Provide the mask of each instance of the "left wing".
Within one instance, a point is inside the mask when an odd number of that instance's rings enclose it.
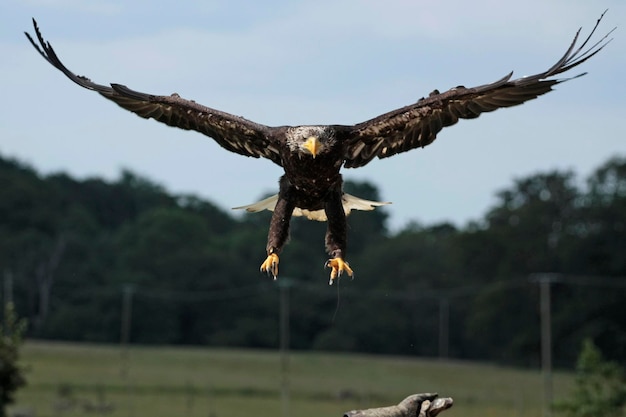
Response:
[[[572,69],[598,53],[611,40],[605,41],[613,29],[593,45],[585,49],[605,13],[603,13],[589,35],[579,47],[575,49],[580,30],[578,30],[569,48],[560,60],[545,72],[534,75],[511,80],[512,72],[496,82],[472,88],[460,86],[441,93],[435,89],[427,98],[420,99],[417,103],[392,111],[351,127],[343,126],[345,167],[350,168],[364,166],[375,157],[384,158],[419,147],[427,146],[435,140],[437,133],[445,127],[453,125],[460,119],[469,119],[477,117],[484,112],[489,112],[501,108],[518,105],[551,91],[553,86],[569,79],[548,79],[553,76]]]
[[[277,129],[250,121],[244,118],[216,110],[182,98],[177,94],[166,96],[152,95],[132,90],[125,86],[118,84],[112,84],[108,86],[97,84],[85,77],[76,75],[64,66],[49,43],[44,40],[34,19],[33,23],[39,46],[29,34],[24,32],[28,39],[46,61],[62,72],[71,80],[82,87],[99,93],[106,98],[113,101],[122,107],[144,118],[152,118],[167,125],[187,130],[195,130],[212,138],[225,149],[243,155],[256,158],[263,157],[270,159],[278,165],[282,165],[278,145],[275,141]]]

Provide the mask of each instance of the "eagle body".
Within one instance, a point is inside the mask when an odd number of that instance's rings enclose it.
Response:
[[[596,41],[591,40],[603,17],[603,13],[587,37],[579,44],[580,28],[566,51],[550,68],[534,75],[512,79],[512,72],[494,82],[470,88],[459,86],[443,92],[436,90],[416,102],[354,125],[289,126],[273,127],[261,124],[184,99],[177,94],[167,95],[155,95],[137,91],[120,84],[101,85],[74,73],[63,64],[49,42],[45,41],[34,19],[35,39],[25,32],[30,42],[44,59],[79,86],[96,92],[107,99],[143,118],[150,118],[173,127],[196,131],[213,139],[224,149],[244,156],[268,159],[284,169],[284,175],[280,178],[278,194],[247,206],[239,207],[251,212],[267,209],[272,211],[266,250],[267,256],[260,269],[277,278],[279,255],[287,241],[291,217],[301,215],[311,219],[327,221],[326,249],[331,258],[325,263],[331,270],[330,283],[343,273],[353,276],[352,270],[345,260],[347,247],[346,218],[352,209],[369,210],[387,203],[365,200],[343,192],[341,168],[359,168],[378,158],[385,158],[431,144],[442,129],[455,124],[461,119],[473,119],[486,112],[522,104],[552,90],[555,85],[584,74],[561,80],[554,77],[578,66],[598,53],[609,41],[608,36],[614,29]]]
[[[287,146],[282,149],[281,156],[282,166],[285,172],[284,177],[294,189],[294,198],[297,198],[297,207],[309,210],[318,210],[323,208],[323,201],[327,198],[327,194],[332,190],[341,192],[342,181],[340,171],[344,162],[342,157],[343,153],[342,147],[343,142],[338,140],[336,129],[330,126],[299,126],[285,128],[285,139]],[[320,149],[314,155],[302,145],[310,138],[314,138],[319,144]],[[281,190],[283,181],[281,179]]]
[[[336,126],[297,126],[284,128],[284,141],[287,146],[282,147],[281,160],[285,173],[280,179],[278,197],[271,220],[266,250],[268,254],[279,254],[288,239],[289,226],[294,210],[304,210],[310,212],[324,211],[328,224],[325,242],[326,250],[333,259],[344,257],[347,249],[347,230],[346,215],[342,204],[343,182],[340,172],[344,161],[340,156],[344,153],[342,147],[344,143],[339,136],[341,131]],[[307,142],[316,144],[307,146]]]

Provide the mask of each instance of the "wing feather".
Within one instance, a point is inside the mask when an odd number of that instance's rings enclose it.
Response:
[[[436,139],[436,135],[445,127],[453,125],[460,119],[468,119],[477,118],[483,113],[524,103],[550,91],[557,84],[584,75],[584,73],[565,79],[551,78],[581,64],[592,57],[605,47],[612,39],[607,39],[614,29],[587,48],[604,15],[603,13],[586,39],[577,47],[578,40],[581,29],[578,30],[564,55],[548,70],[534,75],[511,80],[513,72],[492,83],[470,88],[460,86],[441,93],[436,90],[427,97],[420,99],[417,103],[397,109],[364,122],[344,129],[344,167],[351,168],[363,166],[376,157],[383,158],[430,144]]]
[[[56,54],[49,42],[45,41],[34,18],[33,21],[34,28],[38,43],[25,31],[26,36],[43,58],[77,84],[87,89],[95,91],[123,108],[132,112],[143,118],[150,118],[174,127],[186,130],[195,130],[212,138],[225,149],[243,155],[256,158],[263,157],[270,159],[278,165],[282,165],[278,147],[274,140],[275,128],[256,123],[244,118],[203,106],[193,101],[184,99],[177,95],[163,96],[148,94],[136,91],[120,84],[112,84],[108,86],[98,84],[83,76],[78,76],[65,67]]]

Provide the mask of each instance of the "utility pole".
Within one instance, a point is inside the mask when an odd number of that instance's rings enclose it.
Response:
[[[290,330],[289,321],[289,288],[292,283],[288,278],[284,277],[277,281],[280,293],[280,319],[279,329],[280,333],[279,338],[280,359],[281,367],[281,395],[282,413],[283,417],[289,417],[290,413],[289,405],[290,401],[289,361]]]
[[[450,302],[448,296],[442,296],[439,300],[439,339],[438,343],[439,353],[439,359],[447,359],[449,355],[449,316]]]
[[[0,307],[0,312],[2,312],[4,324],[5,328],[8,328],[9,322],[8,324],[6,314],[8,305],[13,303],[13,276],[11,270],[7,269],[4,271],[3,282],[3,304],[1,309]]]
[[[8,304],[13,302],[13,275],[11,270],[7,269],[4,271],[3,290],[3,297],[4,307]]]
[[[125,379],[128,375],[129,360],[128,359],[128,344],[129,344],[132,319],[132,297],[134,290],[133,284],[124,284],[122,291],[122,310],[121,319],[120,342],[120,346],[121,350],[120,355],[121,362],[120,373],[121,377]]]
[[[540,312],[541,334],[541,362],[543,381],[543,417],[551,417],[551,408],[553,400],[552,361],[552,340],[551,317],[551,284],[558,281],[559,275],[552,273],[542,273],[540,274],[534,274],[530,276],[530,280],[538,283],[540,291]]]

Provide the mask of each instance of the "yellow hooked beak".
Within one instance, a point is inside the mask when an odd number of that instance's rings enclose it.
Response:
[[[320,147],[320,143],[317,137],[311,136],[313,137],[310,137],[304,142],[303,147],[310,152],[313,157],[314,158],[315,158],[318,152]]]

